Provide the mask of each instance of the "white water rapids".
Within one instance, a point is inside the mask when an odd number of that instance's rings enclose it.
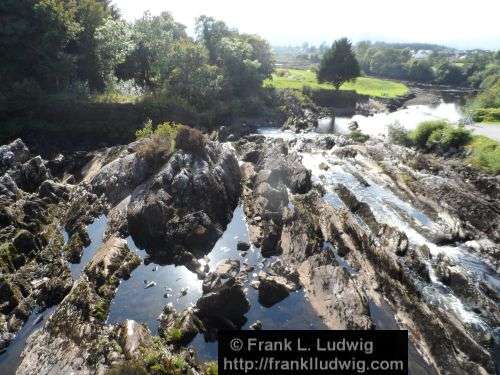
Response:
[[[439,253],[444,253],[462,267],[471,276],[477,280],[483,280],[498,290],[500,284],[496,272],[479,258],[471,253],[464,246],[438,246],[420,233],[428,230],[439,229],[439,224],[430,219],[426,214],[401,199],[390,190],[377,175],[355,163],[339,158],[331,151],[301,152],[303,165],[312,172],[313,181],[321,184],[327,192],[325,200],[336,207],[343,204],[333,189],[338,184],[342,184],[349,188],[359,201],[368,203],[377,221],[397,228],[407,234],[410,243],[417,246],[427,245],[434,259]],[[344,133],[350,121],[356,120],[362,132],[375,136],[386,135],[388,125],[397,121],[404,125],[408,129],[412,129],[421,121],[433,119],[446,119],[452,122],[457,122],[461,116],[456,104],[442,104],[434,107],[426,106],[413,106],[388,114],[382,114],[368,117],[359,115],[349,119],[336,118],[335,123],[335,132]],[[429,261],[428,265],[431,281],[421,292],[429,303],[437,304],[449,311],[462,321],[481,329],[489,330],[484,320],[468,307],[446,286],[438,280]],[[264,128],[259,132],[269,138],[298,139],[295,148],[299,149],[303,139],[314,139],[325,136],[317,133],[295,133],[278,129]],[[367,181],[369,186],[359,181],[359,174]],[[318,166],[323,162],[328,166],[327,170]],[[424,231],[418,231],[414,228],[422,228]]]

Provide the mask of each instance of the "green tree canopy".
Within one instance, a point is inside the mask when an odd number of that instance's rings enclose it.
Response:
[[[134,79],[136,83],[142,87],[152,90],[162,87],[162,70],[169,66],[172,55],[174,44],[182,39],[186,39],[185,27],[174,20],[170,13],[164,12],[157,16],[153,16],[147,11],[141,19],[137,20],[133,27],[132,39],[134,47],[124,63],[119,70],[121,78],[128,79]]]
[[[320,63],[320,66],[317,74],[319,82],[328,82],[333,84],[337,91],[344,82],[353,80],[360,75],[360,68],[353,51],[351,42],[345,37],[334,42],[331,48],[326,51]]]
[[[27,80],[45,90],[53,91],[62,88],[71,78],[74,72],[74,60],[69,49],[70,43],[74,42],[82,30],[76,19],[76,8],[73,2],[58,0],[2,0],[0,4],[0,59],[0,77],[3,85],[2,90],[9,90],[15,83]]]

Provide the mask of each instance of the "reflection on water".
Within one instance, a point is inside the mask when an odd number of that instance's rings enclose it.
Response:
[[[202,281],[198,277],[183,266],[166,265],[161,266],[141,264],[137,269],[132,272],[130,279],[122,282],[112,303],[107,323],[118,323],[126,319],[133,319],[147,324],[154,335],[157,331],[158,325],[157,318],[167,303],[171,302],[178,311],[195,304],[202,293],[201,289]],[[267,265],[271,260],[262,258],[259,250],[252,246],[249,251],[245,253],[237,250],[238,241],[248,242],[248,234],[243,209],[240,205],[235,211],[232,219],[223,235],[206,258],[211,270],[215,269],[218,264],[227,259],[236,259],[251,266],[255,267],[255,271],[249,273],[248,281],[243,285],[252,308],[246,315],[247,321],[243,328],[249,330],[249,326],[257,320],[261,320],[264,329],[325,329],[324,325],[305,298],[302,291],[295,292],[279,303],[269,308],[262,307],[258,301],[258,292],[248,284],[257,277],[257,273]],[[217,355],[217,343],[207,343],[202,335],[198,335],[190,344],[196,349],[200,359],[215,359]],[[143,258],[147,255],[144,251],[138,250],[130,239],[129,246]],[[144,280],[156,282],[156,286],[146,289]],[[181,297],[180,292],[184,287],[189,289],[187,295]],[[165,293],[169,293],[168,299],[164,297]]]
[[[88,226],[87,229],[88,234],[91,241],[90,245],[84,249],[80,262],[74,264],[70,264],[71,275],[74,280],[78,279],[81,273],[88,263],[89,263],[99,247],[103,244],[104,233],[106,226],[107,222],[107,218],[105,215],[101,215],[93,221],[93,223]]]
[[[45,323],[55,310],[56,306],[44,310],[43,311],[33,312],[17,334],[15,338],[6,349],[4,353],[0,355],[0,373],[3,375],[14,375],[18,366],[20,360],[20,356],[25,346],[26,341],[31,334],[43,327]]]
[[[116,295],[111,304],[107,322],[112,324],[119,323],[127,319],[132,319],[147,325],[154,334],[157,330],[158,326],[157,318],[167,303],[172,303],[176,309],[181,310],[186,308],[195,303],[201,295],[201,283],[196,274],[190,271],[186,267],[172,265],[158,266],[152,263],[148,264],[142,263],[132,273],[129,279],[121,282],[118,288]],[[142,259],[148,258],[146,252],[137,248],[130,236],[127,240],[130,249],[135,251]],[[181,296],[180,291],[184,288],[188,288],[187,295]],[[145,288],[150,281],[157,283],[153,287]]]

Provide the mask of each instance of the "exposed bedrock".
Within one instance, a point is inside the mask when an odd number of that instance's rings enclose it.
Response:
[[[39,156],[33,156],[22,141],[18,139],[8,145],[0,146],[0,349],[5,348],[11,341],[35,308],[43,309],[59,303],[72,287],[72,281],[68,266],[62,256],[63,238],[60,228],[59,218],[66,209],[66,202],[73,187],[53,178],[50,163]]]
[[[273,168],[279,168],[279,155],[273,156],[274,166],[267,171],[265,153],[270,154],[273,147],[281,150],[281,160],[294,153],[290,152],[283,141],[264,140],[257,137],[248,137],[247,141],[240,141],[236,148],[245,161],[241,166],[244,185],[245,212],[248,217],[251,241],[267,253],[266,242],[272,238],[271,254],[279,254],[284,264],[296,270],[313,308],[320,314],[327,325],[332,328],[369,329],[373,327],[369,303],[373,299],[386,299],[396,313],[400,328],[409,329],[411,341],[425,360],[440,373],[492,373],[494,367],[491,352],[492,338],[477,328],[459,319],[452,313],[445,312],[442,306],[429,302],[424,291],[434,287],[429,267],[436,261],[425,246],[417,247],[411,244],[406,234],[395,228],[378,222],[369,205],[358,200],[348,186],[338,184],[335,191],[345,204],[346,208],[335,208],[321,199],[321,189],[310,188],[294,192],[284,180],[272,181]],[[402,197],[412,194],[412,199],[432,217],[439,219],[455,232],[455,238],[490,235],[496,223],[481,224],[483,213],[472,211],[467,213],[458,211],[458,203],[468,197],[460,183],[449,183],[451,193],[435,193],[442,199],[441,206],[431,200],[431,189],[441,189],[425,185],[405,190],[391,178],[375,176],[374,181],[382,179]],[[455,271],[444,263],[437,275],[467,306],[482,316],[493,326],[499,324],[492,291]],[[354,176],[364,186],[370,185],[361,171],[381,161],[367,160],[369,153],[362,147],[346,146],[354,152],[342,156],[348,159],[360,158],[360,171],[349,166],[349,172],[357,172]],[[495,204],[486,198],[470,197],[493,218],[497,218]],[[272,285],[277,300],[286,297],[286,283],[273,280]],[[263,274],[260,281],[266,280],[267,276]],[[267,149],[266,153],[261,151],[264,145]],[[480,246],[471,242],[470,246]]]
[[[283,211],[289,202],[289,193],[306,193],[312,188],[311,173],[302,165],[300,156],[296,153],[289,153],[286,143],[282,141],[270,141],[258,136],[251,136],[236,143],[236,148],[242,159],[246,161],[241,167],[243,183],[243,194],[245,214],[249,219],[249,233],[251,242],[260,248],[264,256],[280,254],[279,242],[283,217]]]
[[[164,262],[171,262],[183,252],[190,252],[199,257],[210,250],[222,233],[230,219],[239,199],[241,190],[239,166],[233,151],[230,146],[207,140],[203,150],[194,154],[178,149],[162,164],[156,164],[136,152],[138,141],[125,148],[118,148],[112,153],[108,150],[101,155],[96,155],[86,168],[85,180],[88,187],[87,200],[103,200],[109,211],[109,226],[107,230],[107,236],[118,233],[124,236],[130,234],[138,246],[145,249],[153,256]]]
[[[23,352],[21,361],[16,374],[49,374],[60,373],[93,374],[112,365],[116,362],[125,359],[120,343],[124,344],[125,354],[130,355],[135,344],[123,338],[122,330],[118,327],[106,326],[105,322],[109,305],[121,278],[127,277],[130,273],[140,262],[139,258],[129,250],[124,240],[115,237],[110,239],[100,247],[90,263],[86,267],[83,274],[42,329],[31,336]]]

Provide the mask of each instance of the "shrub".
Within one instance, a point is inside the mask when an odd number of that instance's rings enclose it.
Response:
[[[172,328],[168,331],[166,340],[170,343],[176,343],[181,341],[183,337],[183,335],[182,331],[178,328],[174,327],[175,328]]]
[[[473,120],[477,122],[499,122],[500,120],[500,108],[480,108],[473,110],[472,115]]]
[[[496,175],[500,173],[500,143],[493,140],[487,137],[483,136],[475,136],[472,141],[468,147],[471,151],[471,155],[469,159],[473,165],[482,169],[489,173],[495,174]]]
[[[143,142],[137,147],[137,155],[141,158],[146,160],[153,165],[157,166],[166,161],[174,151],[176,146],[176,137],[178,132],[182,125],[174,123],[168,122],[160,124],[153,130],[152,122],[149,120],[145,123],[144,127],[136,132],[137,139],[143,139]]]
[[[427,148],[427,142],[432,133],[436,131],[439,131],[446,127],[449,124],[445,121],[438,120],[440,121],[426,121],[419,124],[410,134],[410,138],[412,141],[418,148],[425,149]]]
[[[143,128],[139,129],[135,132],[136,139],[143,139],[152,136],[154,131],[153,130],[153,125],[151,119],[149,119],[144,123]]]
[[[464,146],[470,142],[471,138],[471,132],[467,130],[462,126],[454,126],[448,125],[441,130],[437,130],[432,133],[427,141],[427,148],[445,152],[451,148],[460,148]]]
[[[413,143],[411,139],[410,138],[410,132],[403,127],[403,126],[398,123],[397,123],[390,125],[388,128],[388,138],[390,142],[396,144],[408,147],[413,145]]]
[[[176,140],[176,147],[179,149],[189,153],[197,155],[201,155],[204,151],[206,143],[206,139],[202,132],[196,129],[185,126],[183,126],[178,129]]]
[[[471,139],[471,132],[462,126],[455,126],[451,125],[445,121],[426,121],[418,125],[417,128],[410,133],[410,138],[417,147],[428,151],[445,152],[453,148],[457,149],[462,147],[469,143]]]
[[[362,143],[366,142],[369,138],[369,136],[365,134],[358,130],[353,130],[349,135],[349,136],[353,141]]]

